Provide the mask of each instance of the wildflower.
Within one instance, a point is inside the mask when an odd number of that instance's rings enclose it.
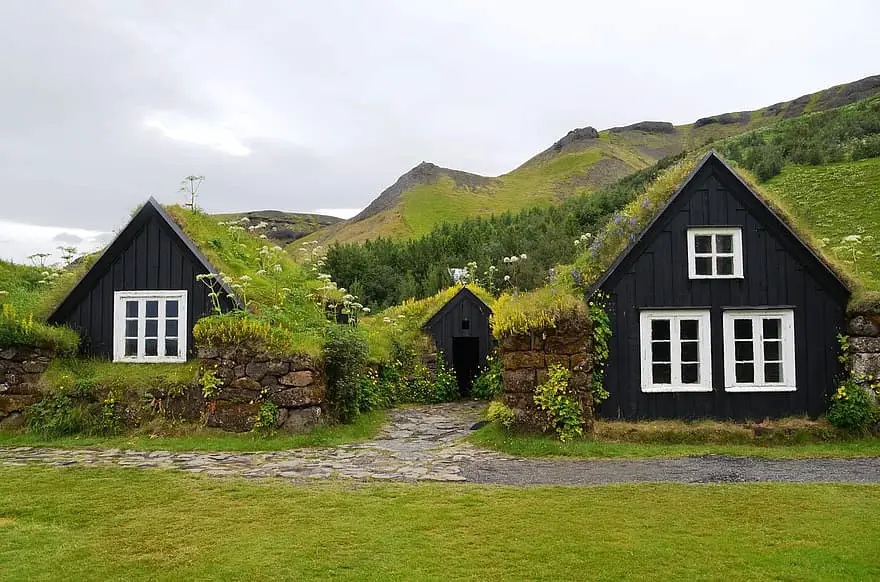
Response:
[[[256,275],[260,276],[264,276],[267,274],[265,270],[263,269],[261,269],[256,272]]]
[[[273,268],[274,272],[278,273],[282,272],[282,267],[280,263],[279,264],[275,264]]]
[[[504,277],[504,281],[507,282],[509,282],[511,278],[510,275],[505,275]]]
[[[371,309],[367,307],[363,307],[363,309],[362,309],[365,314],[371,312]]]

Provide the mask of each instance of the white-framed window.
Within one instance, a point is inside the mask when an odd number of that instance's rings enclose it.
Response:
[[[688,256],[689,278],[694,279],[739,278],[744,277],[742,232],[742,228],[710,228],[690,228],[687,232]]]
[[[114,361],[151,363],[170,362],[185,362],[187,351],[187,290],[178,291],[118,291],[114,293]]]
[[[796,391],[794,312],[790,309],[774,310],[732,310],[723,312],[723,322],[725,369],[725,390],[732,392]]]
[[[643,392],[712,391],[711,369],[711,343],[710,312],[706,310],[642,310],[640,315],[641,375],[641,388]]]

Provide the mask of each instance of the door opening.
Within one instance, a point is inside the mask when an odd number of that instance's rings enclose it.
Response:
[[[471,337],[455,337],[453,340],[452,352],[453,367],[458,383],[460,393],[463,395],[469,394],[471,389],[473,380],[478,373],[480,360],[479,345],[479,338]]]

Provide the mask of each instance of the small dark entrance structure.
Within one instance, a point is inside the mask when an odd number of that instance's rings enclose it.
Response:
[[[480,367],[485,363],[492,346],[492,340],[489,320],[492,310],[468,288],[464,287],[451,299],[424,325],[424,329],[431,335],[438,350],[443,353],[446,364],[454,370],[462,393],[467,394],[470,390],[472,382]]]

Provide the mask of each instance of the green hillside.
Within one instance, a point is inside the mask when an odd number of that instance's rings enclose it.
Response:
[[[728,113],[702,118],[691,124],[675,126],[667,122],[647,121],[600,131],[587,127],[574,130],[511,172],[494,178],[443,168],[423,162],[402,176],[359,215],[351,219],[318,231],[304,240],[316,240],[324,244],[339,242],[357,243],[381,237],[412,239],[426,234],[439,224],[460,222],[465,219],[554,204],[573,196],[595,192],[638,170],[649,167],[662,158],[705,147],[722,140],[810,113],[829,110],[880,94],[880,76],[874,76],[751,111]]]

